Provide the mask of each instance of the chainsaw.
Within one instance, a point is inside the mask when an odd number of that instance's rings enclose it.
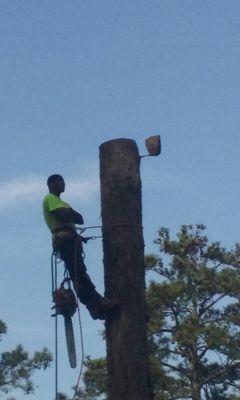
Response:
[[[51,308],[56,310],[52,317],[56,317],[58,315],[62,315],[64,319],[64,323],[65,329],[66,339],[68,354],[70,365],[72,368],[76,368],[77,363],[76,360],[76,352],[74,334],[72,322],[72,317],[77,309],[77,304],[75,295],[72,289],[71,290],[70,278],[65,278],[61,284],[59,288],[56,289],[53,293],[53,302],[56,304]]]

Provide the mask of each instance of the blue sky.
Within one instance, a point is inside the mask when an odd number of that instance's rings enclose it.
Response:
[[[219,240],[229,248],[239,241],[239,170],[237,162],[240,144],[239,129],[240,121],[239,104],[240,82],[240,3],[236,0],[150,0],[100,0],[50,0],[1,0],[0,5],[0,126],[1,148],[0,212],[2,228],[0,232],[1,266],[0,288],[2,307],[0,318],[8,324],[9,334],[1,345],[3,349],[9,349],[20,342],[31,351],[46,346],[53,351],[54,337],[54,324],[50,317],[51,298],[50,289],[50,235],[42,220],[41,202],[46,190],[45,179],[52,173],[61,173],[65,178],[67,185],[64,198],[83,214],[87,225],[100,225],[99,162],[99,145],[105,141],[116,138],[131,138],[137,141],[141,155],[145,153],[144,138],[154,134],[161,134],[163,150],[159,158],[142,159],[143,203],[143,216],[146,252],[156,251],[153,241],[160,226],[168,226],[174,233],[182,223],[202,223],[207,226],[210,239]],[[94,357],[104,355],[104,344],[99,334],[103,326],[101,322],[92,321],[83,308],[82,314],[86,353]],[[88,244],[85,250],[88,269],[98,288],[103,292],[102,241],[95,241]],[[63,331],[60,326],[60,390],[70,394],[78,374],[68,367]],[[28,400],[54,399],[54,368],[35,377],[39,388]],[[25,396],[18,394],[18,400],[22,400]]]

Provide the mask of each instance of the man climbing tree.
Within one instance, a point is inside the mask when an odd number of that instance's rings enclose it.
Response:
[[[87,239],[78,235],[75,228],[75,224],[84,224],[82,215],[77,212],[59,197],[65,191],[65,183],[62,175],[54,174],[49,177],[47,181],[49,192],[45,197],[43,201],[43,212],[45,221],[52,234],[53,248],[65,263],[67,267],[76,292],[81,302],[86,305],[93,319],[106,319],[113,313],[116,308],[116,303],[105,298],[98,293],[88,274],[84,263],[82,254],[83,250],[82,246],[82,242],[86,243]]]

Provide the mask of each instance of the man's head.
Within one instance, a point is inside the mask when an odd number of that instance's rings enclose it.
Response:
[[[49,176],[47,180],[47,184],[49,189],[49,192],[54,194],[56,195],[60,195],[65,189],[65,184],[64,180],[62,176],[58,174],[54,174],[54,175]]]

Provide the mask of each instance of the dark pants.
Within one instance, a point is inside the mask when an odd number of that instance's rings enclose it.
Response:
[[[94,316],[95,314],[101,306],[101,301],[102,297],[95,289],[95,287],[87,273],[87,269],[84,263],[83,257],[83,253],[81,237],[75,232],[68,232],[64,235],[55,235],[53,242],[54,247],[58,252],[61,258],[65,263],[68,270],[76,292],[79,299],[88,309],[91,315]]]

